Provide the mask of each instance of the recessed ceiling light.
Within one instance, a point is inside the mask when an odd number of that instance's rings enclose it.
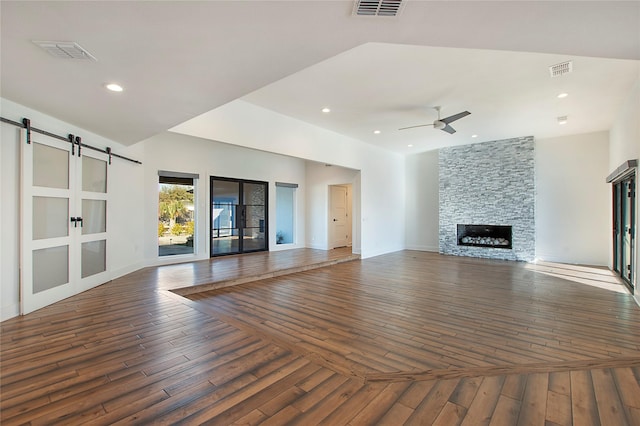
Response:
[[[557,117],[557,120],[559,125],[563,125],[567,123],[568,119],[568,117],[566,116],[559,116],[561,117]]]
[[[110,83],[105,85],[105,87],[109,90],[115,92],[121,92],[124,90],[123,87],[115,83]]]
[[[413,148],[413,144],[408,144],[407,147],[411,148],[412,146]]]
[[[568,93],[563,93],[565,92],[558,94],[557,97],[558,98],[560,99],[565,98],[568,96]]]
[[[326,107],[321,110],[324,113],[328,113],[332,110],[330,108]]]
[[[373,133],[375,134],[379,134],[382,132],[379,130],[374,130]]]
[[[477,134],[474,134],[470,137],[475,138],[479,137],[478,136]]]

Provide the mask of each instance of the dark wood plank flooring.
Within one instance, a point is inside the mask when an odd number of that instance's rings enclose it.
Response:
[[[189,295],[189,299],[169,291],[298,266],[303,257],[318,259],[316,251],[294,251],[147,268],[38,311],[1,323],[0,414],[1,424],[291,424],[362,425],[366,424],[509,425],[640,425],[640,310],[621,284],[605,269],[549,264],[536,265],[445,256],[425,252],[405,251]]]

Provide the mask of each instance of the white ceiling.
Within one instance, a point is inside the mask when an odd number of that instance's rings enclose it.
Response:
[[[639,75],[640,61],[487,50],[446,48],[370,43],[355,48],[269,85],[242,98],[247,101],[357,139],[399,152],[416,152],[452,145],[533,135],[540,138],[608,130]],[[453,135],[429,126],[399,131],[399,128],[433,122],[438,116],[434,106],[442,106],[441,118],[467,110],[473,114],[451,124],[457,132]],[[560,77],[550,78],[549,65],[572,60],[573,72]],[[568,116],[566,125],[558,125],[558,116]],[[565,99],[557,99],[558,93],[569,93]],[[327,114],[320,112],[325,105],[332,110]]]
[[[454,143],[467,143],[472,132],[482,140],[528,135],[543,137],[608,129],[624,97],[639,75],[640,45],[640,2],[588,1],[466,1],[408,1],[399,18],[353,17],[353,1],[263,1],[145,2],[139,1],[1,2],[1,96],[127,145],[133,144],[238,98],[393,150],[405,153],[410,142],[416,151]],[[31,40],[75,41],[97,58],[97,62],[55,59],[34,45]],[[430,122],[436,117],[432,105],[443,105],[443,117],[467,109],[473,114],[453,124],[458,131],[454,136],[427,127],[399,132],[396,128]],[[548,76],[547,66],[568,59],[574,60],[574,73],[554,80]],[[103,84],[113,81],[123,84],[125,90],[121,95],[104,91]],[[559,115],[569,115],[569,121],[561,130],[554,120]],[[560,89],[571,93],[563,102],[554,97]],[[318,111],[327,104],[333,112],[325,116]],[[373,136],[374,128],[383,132]]]

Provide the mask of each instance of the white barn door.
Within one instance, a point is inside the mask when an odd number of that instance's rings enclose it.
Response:
[[[85,290],[108,280],[106,244],[107,202],[107,160],[82,150],[82,156],[78,156],[78,147],[69,142],[62,141],[48,136],[32,134],[31,143],[26,143],[26,131],[22,130],[21,146],[21,252],[20,267],[21,313],[26,314]]]

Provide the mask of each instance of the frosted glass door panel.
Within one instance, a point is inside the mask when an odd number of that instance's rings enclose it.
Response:
[[[33,199],[33,220],[32,224],[33,240],[61,237],[69,236],[69,204],[67,198],[44,197],[35,196]]]
[[[107,162],[87,156],[82,156],[82,190],[90,192],[107,193]]]
[[[61,246],[35,250],[33,252],[33,292],[34,294],[60,286],[69,282],[69,253],[68,246]]]
[[[69,187],[69,152],[65,150],[33,142],[33,186],[68,189]]]
[[[106,201],[102,200],[92,200],[82,199],[82,219],[83,217],[82,232],[83,235],[107,232],[106,231]]]
[[[106,240],[100,240],[98,241],[87,242],[82,244],[81,263],[81,276],[83,278],[103,272],[106,270]]]

